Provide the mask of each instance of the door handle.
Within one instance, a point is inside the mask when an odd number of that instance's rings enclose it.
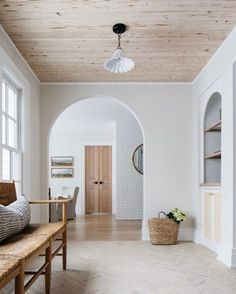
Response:
[[[98,184],[98,181],[95,181],[92,183],[97,184]]]
[[[100,180],[99,184],[103,184],[105,182],[101,181]]]

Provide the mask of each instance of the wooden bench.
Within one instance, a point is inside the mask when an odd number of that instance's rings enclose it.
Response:
[[[20,261],[13,256],[9,255],[8,256],[0,254],[0,289],[2,288],[13,279],[16,278],[18,279],[20,276],[21,269],[20,265]]]
[[[51,265],[52,259],[56,256],[62,256],[63,270],[66,270],[67,256],[67,218],[66,214],[67,210],[67,203],[71,200],[39,200],[37,201],[30,201],[30,204],[44,204],[57,203],[63,205],[63,213],[62,222],[51,224],[31,224],[18,234],[7,239],[0,243],[0,289],[4,287],[7,283],[13,279],[15,279],[15,294],[24,294],[41,274],[45,276],[45,293],[50,294],[51,270]],[[7,205],[15,201],[16,197],[15,186],[14,182],[0,182],[0,204]],[[37,271],[27,271],[27,267],[39,256],[45,256],[45,260],[41,266]],[[31,279],[25,284],[25,275],[32,275]],[[59,243],[55,248],[53,252],[53,243]]]

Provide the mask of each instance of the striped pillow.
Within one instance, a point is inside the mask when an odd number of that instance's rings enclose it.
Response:
[[[9,237],[18,233],[22,230],[29,224],[31,216],[31,212],[30,207],[28,202],[24,196],[20,196],[16,201],[7,206],[0,205],[0,242]]]

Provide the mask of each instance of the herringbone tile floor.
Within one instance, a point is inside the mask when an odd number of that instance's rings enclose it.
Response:
[[[236,270],[229,269],[216,260],[216,255],[204,247],[190,242],[180,243],[174,246],[153,246],[148,242],[139,241],[140,235],[139,231],[140,227],[140,222],[116,222],[112,219],[95,217],[90,216],[87,220],[83,218],[77,223],[69,223],[68,271],[61,271],[61,260],[57,258],[54,261],[52,280],[52,294],[173,294],[236,294]],[[32,294],[44,294],[44,288],[43,278],[40,277],[34,285],[27,293]],[[9,287],[3,293],[12,293]],[[131,240],[128,240],[129,233]]]

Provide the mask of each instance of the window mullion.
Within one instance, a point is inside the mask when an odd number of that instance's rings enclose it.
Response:
[[[5,112],[3,111],[1,112],[9,119],[15,122],[16,124],[18,122],[17,119],[14,118]]]
[[[5,109],[7,115],[8,113],[8,87],[6,83],[5,90]],[[8,136],[8,117],[6,114],[6,121],[5,125],[6,135],[6,139],[5,137],[6,141],[6,145],[10,144],[9,143]]]
[[[16,153],[20,153],[21,154],[22,153],[21,150],[15,148],[5,144],[2,144],[2,146],[3,148],[11,151]]]
[[[10,179],[13,180],[13,153],[11,149],[10,152]]]
[[[18,90],[17,93],[17,114],[16,118],[17,130],[17,148],[18,150],[22,150],[22,144],[21,127],[21,106],[20,99],[22,91],[20,90]]]

